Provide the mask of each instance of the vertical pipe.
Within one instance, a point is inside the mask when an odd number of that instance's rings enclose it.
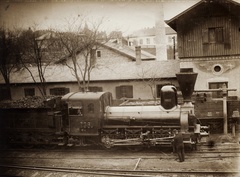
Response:
[[[175,39],[176,41],[175,36],[172,37],[173,41],[173,59],[177,59],[176,58],[175,54],[176,52],[175,46],[176,48],[175,43]]]
[[[224,127],[224,134],[227,134],[228,132],[228,130],[227,125],[228,127],[227,120],[227,100],[226,96],[223,96],[223,113],[224,121],[223,119]]]
[[[236,136],[235,131],[235,123],[233,123],[232,126],[232,136],[235,137]]]
[[[223,120],[224,118],[223,123],[224,124],[223,127],[224,125],[223,131],[225,135],[228,133],[228,129],[227,116],[227,91],[226,84],[223,84],[222,86],[223,100]]]

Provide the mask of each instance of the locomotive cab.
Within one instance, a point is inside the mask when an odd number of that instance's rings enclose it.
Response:
[[[89,136],[98,136],[99,134],[99,130],[104,114],[104,108],[107,106],[111,105],[112,99],[111,93],[107,92],[72,92],[62,97],[62,100],[67,107],[67,117],[68,123],[67,127],[66,132],[71,139],[75,141],[75,144],[83,138]]]

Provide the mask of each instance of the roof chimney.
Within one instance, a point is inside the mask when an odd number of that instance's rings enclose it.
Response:
[[[141,46],[137,46],[135,47],[136,59],[136,64],[139,65],[141,64]]]
[[[156,19],[155,23],[156,37],[156,60],[160,61],[161,60],[167,60],[167,55],[166,38],[165,28],[164,15],[163,6],[163,2],[158,2],[158,4],[156,10]]]

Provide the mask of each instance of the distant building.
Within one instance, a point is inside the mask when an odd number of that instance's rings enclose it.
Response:
[[[156,45],[155,47],[156,41],[156,31],[155,27],[151,27],[153,28],[147,28],[133,32],[134,33],[129,36],[128,37],[128,46],[141,46],[142,50],[144,50],[154,55],[156,55]],[[170,27],[165,27],[166,34],[165,38],[166,38],[167,49],[168,55],[168,59],[174,59],[174,57],[177,58],[176,54],[177,50],[177,33]],[[175,51],[175,57],[174,54],[174,49]]]

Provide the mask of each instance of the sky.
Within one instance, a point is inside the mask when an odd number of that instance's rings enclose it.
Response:
[[[134,31],[145,28],[152,28],[155,24],[155,15],[159,8],[159,0],[92,0],[88,1],[80,0],[58,0],[58,2],[55,0],[12,0],[15,2],[1,0],[0,5],[0,25],[4,24],[5,26],[30,27],[37,23],[39,29],[59,28],[69,19],[75,18],[83,14],[93,21],[104,17],[101,30],[105,30],[108,32],[115,30],[119,30],[123,32],[123,34],[129,34]],[[164,20],[170,19],[200,1],[198,0],[163,0]]]

